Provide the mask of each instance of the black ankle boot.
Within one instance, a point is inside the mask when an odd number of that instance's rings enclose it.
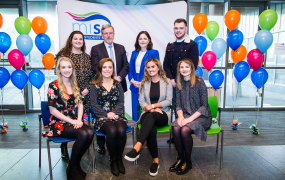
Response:
[[[182,165],[176,173],[178,175],[182,175],[187,173],[192,167],[192,162],[190,161],[191,162],[187,161],[184,161]]]
[[[125,174],[125,168],[122,160],[122,156],[118,156],[117,158],[118,162],[118,166],[119,170],[120,173]]]
[[[62,143],[60,147],[61,147],[61,153],[62,159],[67,160],[69,160],[69,156],[67,147],[67,143]]]
[[[116,176],[119,176],[119,172],[118,161],[116,157],[111,157],[110,162],[111,173]]]
[[[86,177],[87,174],[83,171],[80,165],[80,161],[77,161],[77,165],[76,163],[78,171],[81,176]]]
[[[176,161],[169,169],[170,172],[176,172],[180,169],[183,164],[183,161],[179,159],[179,160]]]
[[[76,162],[70,161],[69,160],[69,164],[66,170],[67,178],[67,180],[84,180],[85,178],[79,174],[79,171],[78,171]]]

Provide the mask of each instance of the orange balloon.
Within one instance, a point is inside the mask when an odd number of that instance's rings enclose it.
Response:
[[[1,14],[0,15],[0,29],[2,27],[3,23],[3,18]]]
[[[200,62],[200,56],[198,62],[197,68],[199,66]]]
[[[243,61],[246,57],[247,53],[247,49],[242,45],[235,51],[232,50],[231,53],[231,57],[235,64],[240,61]]]
[[[193,19],[193,24],[194,28],[197,32],[200,35],[206,27],[208,22],[207,16],[206,15],[202,13],[199,13],[195,15]]]
[[[47,21],[42,17],[39,16],[35,17],[32,21],[32,28],[35,33],[38,34],[42,33],[45,34],[47,30],[48,26]]]
[[[241,15],[240,17],[240,13],[236,10],[233,9],[233,10],[228,11],[225,15],[224,20],[226,25],[230,31],[234,30],[238,25],[240,21]]]
[[[44,55],[42,61],[43,64],[45,68],[49,70],[52,69],[55,64],[55,59],[54,61],[55,57],[53,54],[49,53],[48,53]]]

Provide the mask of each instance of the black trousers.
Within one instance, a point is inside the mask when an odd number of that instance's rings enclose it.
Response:
[[[138,143],[139,141],[142,145],[146,140],[150,152],[152,156],[152,158],[157,158],[158,156],[157,139],[156,134],[157,136],[157,131],[156,126],[160,127],[163,126],[167,125],[168,121],[168,117],[166,113],[164,112],[161,114],[157,112],[147,112],[143,114],[141,118],[141,127],[140,132],[138,136]]]

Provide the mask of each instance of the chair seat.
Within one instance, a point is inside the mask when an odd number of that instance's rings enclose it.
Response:
[[[218,124],[212,124],[210,128],[207,130],[207,134],[209,135],[218,134],[220,133],[221,129]]]
[[[54,142],[55,143],[65,143],[75,141],[76,139],[67,138],[61,137],[49,137],[48,135],[48,138],[49,140]]]
[[[157,133],[161,133],[170,132],[171,131],[171,127],[172,123],[169,125],[168,125],[160,127],[156,127],[157,129]],[[138,124],[138,128],[140,129],[141,128],[141,124]]]
[[[93,130],[97,137],[98,136],[105,136],[107,135],[99,131],[97,131],[92,127]],[[132,127],[130,126],[128,126],[126,130],[126,133],[128,133],[132,131]]]

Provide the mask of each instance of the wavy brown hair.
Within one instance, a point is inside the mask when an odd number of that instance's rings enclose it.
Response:
[[[76,75],[75,66],[70,58],[66,57],[60,57],[57,63],[56,70],[58,78],[57,80],[58,80],[59,93],[61,98],[65,104],[66,109],[67,107],[67,100],[69,99],[69,95],[68,95],[66,87],[63,82],[62,76],[60,72],[60,62],[65,61],[67,61],[71,63],[72,67],[72,73],[70,77],[69,76],[69,81],[71,85],[73,94],[75,98],[75,102],[76,106],[76,108],[81,100],[81,97],[80,90],[77,83],[76,79]]]
[[[148,74],[147,69],[147,64],[150,62],[154,62],[158,68],[159,69],[158,74],[167,84],[167,85],[169,84],[167,79],[165,71],[164,71],[160,62],[161,61],[156,58],[152,58],[148,59],[145,63],[144,74],[143,78],[141,82],[140,89],[140,95],[144,89],[144,84],[146,83],[150,83],[151,79],[151,76]]]
[[[147,46],[147,50],[149,50],[153,48],[153,44],[151,40],[151,38],[148,32],[146,31],[141,31],[137,36],[136,41],[134,47],[135,45],[135,51],[140,51],[141,47],[139,45],[139,38],[141,34],[145,34],[148,38],[149,40],[149,44]]]
[[[111,76],[112,79],[114,79],[114,72],[115,74],[114,67],[114,63],[111,58],[104,58],[100,60],[97,66],[97,72],[94,79],[92,80],[91,84],[95,84],[99,86],[102,86],[103,77],[102,72],[103,67],[104,63],[109,62],[111,62],[113,67],[113,72]],[[117,81],[116,82],[117,84]]]
[[[72,43],[71,45],[73,37],[76,34],[81,34],[83,39],[83,46],[81,47],[81,51],[84,52],[85,52],[86,48],[84,37],[83,33],[80,31],[73,31],[69,36],[67,40],[66,41],[65,47],[64,47],[60,50],[56,56],[56,59],[60,58],[60,56],[64,56],[68,57],[70,54],[72,50]]]
[[[184,78],[182,74],[181,76],[180,70],[180,66],[183,62],[189,65],[191,70],[190,77],[190,87],[194,87],[196,83],[196,82],[201,80],[196,74],[195,68],[193,63],[190,59],[186,58],[183,59],[178,63],[177,68],[177,77],[176,75],[177,79],[176,80],[177,84],[177,88],[180,90],[184,88]]]

